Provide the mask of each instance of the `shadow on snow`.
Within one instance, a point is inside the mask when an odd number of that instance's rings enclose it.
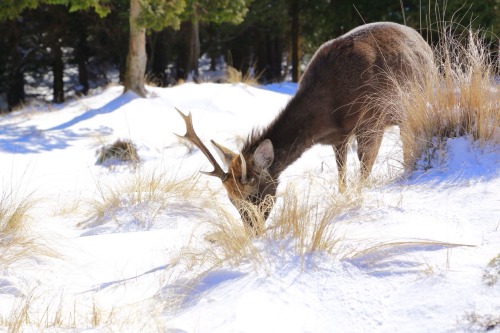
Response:
[[[0,131],[0,150],[6,152],[16,154],[22,154],[35,153],[60,149],[64,149],[70,146],[70,142],[82,137],[93,135],[108,135],[113,132],[112,128],[105,126],[101,126],[94,129],[87,128],[71,129],[75,125],[100,115],[111,113],[138,97],[132,93],[126,93],[116,98],[99,108],[87,111],[71,120],[51,128],[44,130],[40,130],[34,126],[22,127],[18,124],[12,124],[2,125]]]
[[[166,265],[162,265],[147,271],[141,274],[127,278],[126,278],[119,280],[101,283],[92,287],[88,290],[81,292],[81,294],[87,293],[90,292],[98,292],[111,287],[125,284],[126,282],[133,281],[137,280],[138,278],[146,276],[157,272],[166,270],[169,266],[168,264]]]

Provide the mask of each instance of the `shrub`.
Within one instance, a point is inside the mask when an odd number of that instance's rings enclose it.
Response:
[[[431,160],[441,151],[447,138],[466,136],[483,147],[487,144],[497,144],[499,139],[500,118],[499,105],[500,91],[494,81],[496,67],[490,56],[489,46],[482,37],[480,33],[469,30],[465,36],[457,37],[452,34],[453,30],[449,27],[443,27],[440,40],[434,51],[436,66],[436,71],[428,75],[424,83],[415,83],[409,86],[401,87],[398,98],[393,102],[402,104],[407,111],[401,125],[401,138],[405,152],[404,162],[406,169],[410,171],[416,169],[418,159]]]
[[[135,164],[137,164],[140,160],[138,155],[136,146],[132,142],[128,140],[119,140],[110,145],[106,145],[100,149],[97,153],[98,157],[96,164],[101,165],[112,165],[117,163],[128,162]]]

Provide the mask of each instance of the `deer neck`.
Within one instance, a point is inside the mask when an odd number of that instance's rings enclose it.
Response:
[[[314,143],[314,137],[311,124],[310,107],[306,107],[302,92],[299,90],[277,117],[268,127],[259,132],[255,132],[251,135],[243,149],[243,153],[252,153],[255,149],[263,140],[267,139],[271,140],[274,150],[274,160],[269,169],[269,173],[273,179],[277,179],[282,172],[302,155],[304,151],[311,147]]]

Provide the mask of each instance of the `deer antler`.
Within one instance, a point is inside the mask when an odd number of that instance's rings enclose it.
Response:
[[[199,148],[208,159],[213,166],[215,171],[209,172],[205,172],[201,171],[201,173],[212,176],[216,176],[224,182],[227,178],[228,174],[222,169],[208,149],[197,135],[193,127],[191,113],[189,112],[187,116],[180,111],[179,109],[175,108],[184,120],[186,125],[186,134],[183,136],[176,134],[179,137],[185,139],[189,141]]]
[[[246,161],[242,153],[239,154],[239,155],[241,162],[241,171],[242,175],[241,178],[241,182],[242,184],[246,184],[248,182],[247,177],[247,170]]]

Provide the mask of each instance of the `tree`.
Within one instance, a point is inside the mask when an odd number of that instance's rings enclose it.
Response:
[[[290,27],[288,5],[288,0],[254,0],[251,4],[247,15],[244,22],[229,33],[233,36],[228,36],[223,39],[230,41],[226,44],[231,58],[228,62],[234,67],[246,73],[252,69],[261,82],[270,82],[283,80],[283,55],[289,43],[288,34]]]
[[[64,64],[62,47],[67,34],[67,28],[69,22],[67,13],[90,8],[94,8],[99,15],[104,15],[108,14],[108,8],[103,4],[108,0],[6,0],[0,4],[0,21],[4,21],[17,33],[10,33],[8,42],[10,51],[8,59],[11,65],[7,74],[9,83],[7,100],[8,98],[9,110],[24,102],[24,71],[26,64],[27,54],[33,53],[34,47],[42,48],[42,46],[49,50],[51,67],[53,74],[53,102],[58,103],[64,102]],[[31,30],[34,23],[24,24],[22,15],[29,16],[37,10],[36,20],[43,22],[39,26],[46,31],[39,45],[26,49],[26,45],[23,45],[23,32],[33,35],[39,33]]]
[[[300,15],[299,0],[290,0],[289,9],[291,20],[291,54],[292,76],[292,82],[299,82],[300,76]]]
[[[242,23],[248,11],[248,6],[254,0],[187,0],[187,6],[183,16],[183,22],[181,27],[181,31],[184,42],[182,46],[177,64],[177,79],[186,79],[189,73],[194,73],[195,79],[198,75],[198,61],[201,52],[200,43],[200,23],[211,23],[220,24],[225,23],[238,24]]]
[[[25,57],[22,52],[21,29],[19,22],[15,20],[11,20],[0,23],[0,34],[4,37],[0,42],[0,49],[7,51],[0,53],[0,74],[0,88],[7,90],[7,97],[8,109],[11,110],[18,106],[23,104],[25,100],[24,79],[23,73],[25,64]]]
[[[130,90],[136,93],[142,97],[145,97],[146,93],[144,83],[145,70],[147,58],[145,46],[146,44],[146,28],[139,25],[138,20],[141,13],[141,5],[139,0],[130,0],[130,12],[129,25],[130,29],[129,42],[129,49],[127,57],[126,70],[124,85],[125,92]]]
[[[130,9],[129,26],[130,30],[129,45],[126,66],[124,84],[124,92],[129,91],[133,91],[142,97],[146,96],[144,81],[147,60],[146,47],[146,28],[150,28],[154,30],[160,30],[167,26],[172,26],[178,29],[180,22],[180,15],[184,10],[185,4],[185,0],[130,0]]]

